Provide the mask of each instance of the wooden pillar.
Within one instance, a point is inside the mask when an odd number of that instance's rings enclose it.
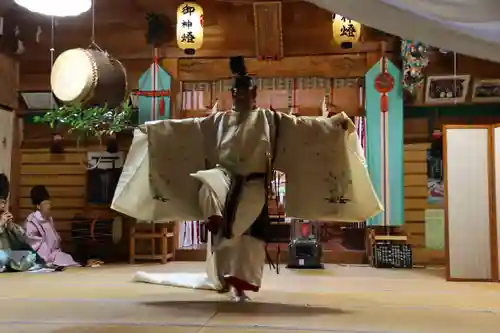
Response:
[[[181,106],[179,103],[181,103],[181,99],[178,95],[181,90],[180,87],[180,82],[178,79],[178,58],[164,58],[161,63],[164,69],[172,76],[170,100],[171,102],[171,118],[176,119],[181,118],[180,110]]]
[[[10,189],[10,197],[9,201],[10,205],[10,210],[16,220],[19,221],[25,217],[19,216],[20,179],[21,175],[21,169],[20,171],[21,162],[22,124],[22,118],[20,118],[16,115],[13,119],[12,130],[12,144],[11,163],[10,180],[11,184]]]
[[[20,124],[17,116],[9,118],[11,123],[3,125],[5,129],[12,128],[12,131],[8,130],[2,132],[7,136],[0,138],[2,144],[6,144],[6,149],[11,149],[10,174],[10,210],[16,219],[19,219],[18,212],[18,200],[20,169],[19,171],[20,161]],[[0,53],[0,108],[6,112],[12,112],[13,115],[17,115],[18,104],[19,68],[18,61],[7,55]]]
[[[375,64],[377,64],[381,57],[381,52],[377,51],[378,52],[370,52],[366,53],[366,66],[367,70],[371,69]]]
[[[403,136],[403,108],[401,78],[401,72],[394,64],[385,58],[381,58],[367,73],[365,77],[367,136],[367,162],[373,184],[385,208],[384,212],[366,222],[368,226],[401,226],[404,222],[404,211]],[[386,66],[386,71],[392,77],[394,85],[393,90],[387,93],[388,102],[388,112],[384,112],[382,106],[382,94],[376,90],[375,83]]]

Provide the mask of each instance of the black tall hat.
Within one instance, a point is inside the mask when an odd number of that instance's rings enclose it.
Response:
[[[42,202],[48,200],[50,200],[50,196],[45,186],[41,185],[36,185],[31,189],[30,194],[33,205],[38,205]]]
[[[247,70],[245,64],[244,58],[241,56],[237,56],[235,57],[231,57],[229,64],[230,70],[234,77],[233,82],[232,89],[244,88],[249,88],[253,87],[254,83],[250,76],[248,76]]]
[[[7,200],[8,196],[9,196],[10,184],[10,183],[7,177],[3,172],[1,175],[0,173],[0,199],[3,200]]]

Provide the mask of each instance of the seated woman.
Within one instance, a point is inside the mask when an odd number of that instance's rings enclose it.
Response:
[[[27,243],[24,230],[14,222],[13,216],[7,209],[7,201],[9,194],[9,180],[3,172],[0,176],[0,272],[9,271],[23,271],[36,270],[44,267],[44,262]]]
[[[60,245],[61,239],[54,226],[53,220],[51,216],[51,207],[50,196],[44,185],[36,185],[31,190],[31,197],[33,205],[35,205],[36,210],[28,216],[25,222],[25,226],[28,242],[31,246],[44,260],[48,266],[55,267],[81,266],[72,257],[71,255],[66,253],[61,250]]]

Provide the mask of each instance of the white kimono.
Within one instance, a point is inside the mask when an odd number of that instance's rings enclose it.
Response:
[[[274,151],[276,130],[279,126],[274,167],[285,173],[287,178],[286,199],[286,216],[307,219],[329,221],[360,222],[381,212],[382,206],[374,191],[362,158],[359,154],[354,126],[344,113],[331,118],[315,117],[295,117],[279,113],[279,124],[275,123],[275,112],[268,110],[259,109],[249,113],[246,118],[234,112],[217,113],[205,118],[159,121],[146,124],[146,131],[137,129],[111,208],[142,220],[156,221],[175,220],[204,220],[211,215],[221,215],[231,181],[223,170],[215,167],[218,163],[231,172],[240,175],[267,172],[270,158]],[[266,201],[264,181],[260,179],[245,182],[234,220],[231,239],[216,238],[214,250],[208,249],[206,274],[148,274],[140,271],[135,277],[137,281],[206,289],[221,290],[223,275],[237,277],[259,288],[265,259],[265,242],[248,235],[247,231],[259,215]],[[345,130],[339,125],[347,120],[349,127]]]

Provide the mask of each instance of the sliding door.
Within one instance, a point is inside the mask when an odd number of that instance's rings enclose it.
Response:
[[[490,126],[445,126],[443,141],[445,181],[445,203],[446,215],[445,228],[447,259],[447,280],[492,280],[493,276],[491,231],[492,227],[490,181],[492,181],[490,174],[490,151],[491,147],[490,134]]]

